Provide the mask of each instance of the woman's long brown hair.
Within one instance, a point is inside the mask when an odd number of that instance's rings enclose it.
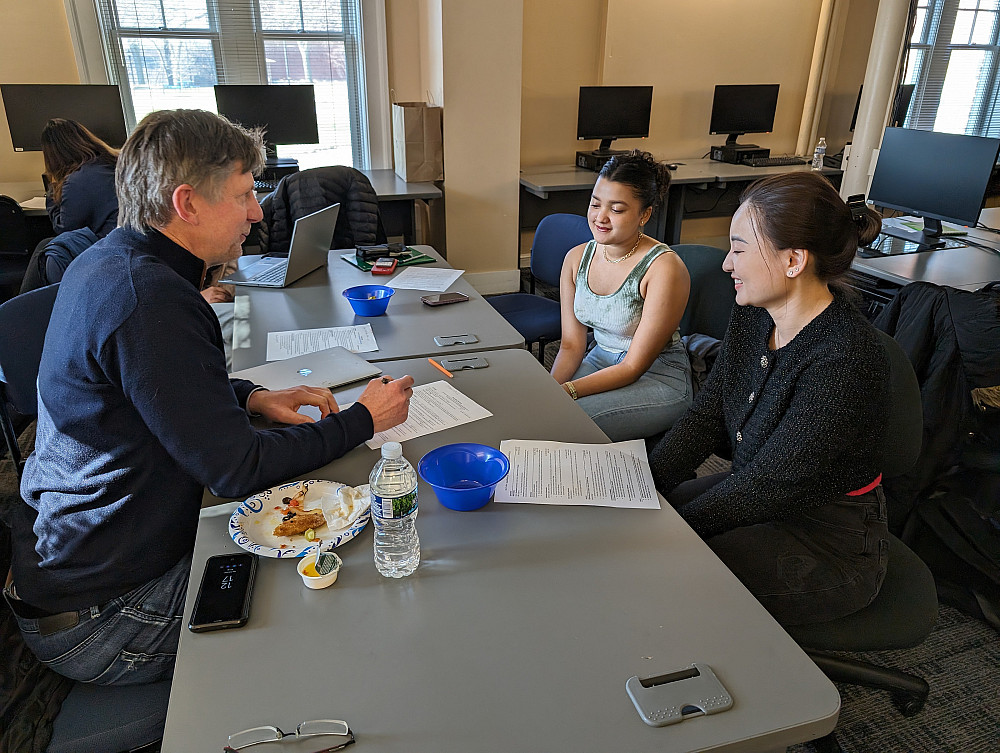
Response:
[[[111,165],[116,164],[118,152],[100,139],[78,122],[60,118],[56,118],[48,121],[42,131],[41,140],[45,171],[49,181],[53,199],[58,204],[61,200],[62,187],[67,177],[87,162],[96,161]]]

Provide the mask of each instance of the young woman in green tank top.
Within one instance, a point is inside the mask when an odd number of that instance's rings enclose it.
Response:
[[[572,249],[564,261],[561,276],[562,338],[551,374],[614,441],[647,437],[668,429],[690,405],[692,396],[689,362],[677,329],[688,300],[690,281],[684,262],[667,247],[642,233],[656,205],[661,202],[670,180],[669,170],[646,153],[637,151],[612,157],[602,169],[593,192],[588,218],[595,240]],[[593,329],[596,344],[587,351],[587,328]]]

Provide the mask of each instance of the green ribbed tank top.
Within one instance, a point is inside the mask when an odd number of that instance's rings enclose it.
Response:
[[[590,289],[588,281],[589,268],[598,243],[592,240],[587,245],[583,254],[576,279],[576,290],[574,300],[574,313],[580,322],[593,329],[596,343],[606,350],[618,353],[628,350],[641,318],[644,301],[640,294],[640,282],[653,261],[661,255],[672,250],[665,244],[659,243],[647,252],[615,292],[608,295],[598,295]],[[679,340],[679,332],[675,332],[671,342]]]

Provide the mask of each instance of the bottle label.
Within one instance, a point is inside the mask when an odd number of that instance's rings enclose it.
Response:
[[[377,517],[385,519],[399,519],[405,517],[417,509],[418,504],[417,497],[417,488],[409,493],[398,497],[382,497],[372,494],[372,513]]]

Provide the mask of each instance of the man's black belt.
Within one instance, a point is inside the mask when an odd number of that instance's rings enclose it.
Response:
[[[44,637],[75,626],[79,623],[79,611],[69,611],[57,613],[53,613],[34,606],[12,596],[5,590],[4,595],[9,606],[13,613],[23,619],[32,619],[37,620],[39,634]]]

